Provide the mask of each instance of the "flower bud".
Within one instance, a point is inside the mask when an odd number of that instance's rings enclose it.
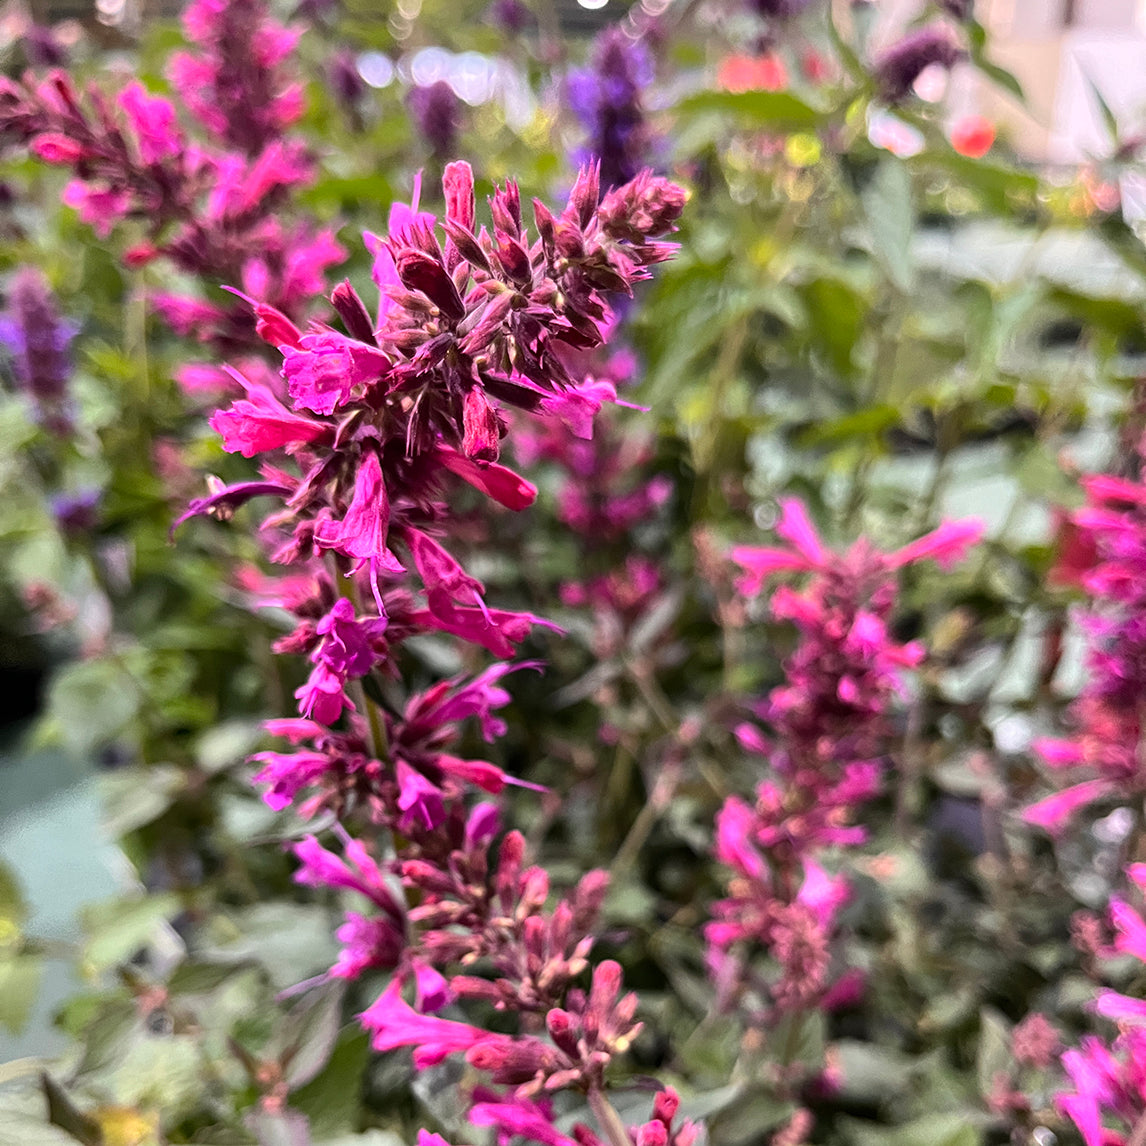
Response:
[[[456,287],[442,262],[430,255],[416,249],[406,248],[395,255],[395,265],[402,284],[411,290],[420,291],[434,303],[445,317],[456,322],[465,316],[465,307]]]
[[[364,303],[347,279],[334,288],[331,297],[332,304],[342,319],[350,336],[360,341],[375,345],[373,323]]]
[[[463,453],[479,462],[495,462],[499,454],[500,424],[496,411],[488,401],[482,388],[475,386],[466,393],[463,408]]]

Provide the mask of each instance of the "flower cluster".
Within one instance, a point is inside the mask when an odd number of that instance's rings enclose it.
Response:
[[[1076,733],[1069,739],[1044,739],[1035,743],[1037,752],[1054,772],[1070,775],[1075,782],[1023,811],[1025,820],[1054,833],[1063,829],[1077,810],[1107,796],[1126,801],[1143,792],[1146,779],[1138,749],[1145,726],[1141,699],[1146,688],[1146,593],[1140,573],[1146,560],[1146,485],[1102,474],[1081,479],[1089,504],[1071,516],[1068,550],[1057,574],[1058,581],[1077,581],[1091,599],[1082,623],[1089,640],[1086,684],[1069,711]]]
[[[646,478],[640,476],[653,457],[652,440],[601,419],[597,422],[592,440],[576,436],[561,424],[547,422],[524,425],[515,437],[515,457],[526,466],[543,459],[558,464],[565,473],[556,496],[557,518],[575,532],[595,541],[616,540],[640,523],[648,520],[672,495],[672,482],[663,475]],[[564,356],[571,369],[584,372],[584,390],[596,393],[601,399],[632,408],[631,404],[616,399],[617,391],[631,381],[636,369],[635,357],[625,348],[598,362],[594,356]]]
[[[184,14],[187,33],[198,49],[174,56],[170,75],[187,111],[208,133],[206,144],[185,136],[175,104],[132,80],[111,100],[94,86],[82,95],[65,72],[0,83],[0,142],[27,145],[39,158],[74,171],[63,200],[104,237],[121,221],[133,220],[146,226],[146,237],[126,251],[125,262],[136,267],[162,256],[181,270],[210,282],[230,281],[287,313],[296,313],[322,289],[325,270],[345,257],[332,232],[282,221],[290,192],[311,179],[311,163],[300,143],[284,141],[280,131],[302,113],[301,88],[284,73],[283,63],[298,35],[272,21],[260,0],[196,0]],[[152,302],[177,331],[230,347],[251,342],[249,311],[243,306],[166,293]]]
[[[1112,1044],[1094,1036],[1085,1036],[1078,1047],[1066,1051],[1060,1058],[1072,1085],[1057,1096],[1057,1107],[1075,1122],[1087,1146],[1122,1146],[1132,1140],[1137,1141],[1146,1121],[1146,1002],[1111,990],[1100,991],[1095,1003],[1096,1013],[1118,1023],[1119,1032]],[[1115,934],[1113,944],[1097,953],[1108,957],[1129,955],[1146,964],[1146,922],[1128,902],[1117,896],[1111,899],[1110,914]],[[1130,864],[1125,873],[1140,892],[1146,890],[1146,864]],[[1111,1121],[1119,1126],[1118,1131],[1108,1126]]]
[[[840,1001],[855,990],[854,977],[831,984],[830,943],[838,909],[849,899],[846,879],[828,876],[816,859],[826,848],[863,842],[864,829],[850,823],[855,808],[877,791],[881,769],[896,739],[891,709],[904,688],[903,671],[921,661],[922,646],[895,642],[888,627],[896,599],[896,570],[929,557],[945,564],[961,559],[983,532],[978,521],[950,522],[893,554],[882,553],[862,539],[843,555],[825,549],[799,501],[783,499],[777,532],[792,548],[736,547],[731,557],[744,571],[738,586],[745,596],[757,596],[772,573],[790,570],[810,575],[802,592],[783,585],[771,595],[772,618],[796,625],[798,644],[783,666],[785,678],[754,711],[768,730],[746,721],[735,730],[742,746],[768,763],[769,776],[758,785],[754,804],[730,796],[717,818],[716,856],[735,872],[727,898],[716,904],[706,930],[711,968],[726,1006],[752,988],[766,996],[765,1022],[785,1011]],[[751,976],[739,952],[756,947],[768,952],[775,967],[767,978]]]
[[[602,32],[594,43],[590,68],[570,72],[565,84],[566,99],[586,132],[581,159],[597,158],[600,163],[602,188],[609,189],[630,181],[647,162],[652,142],[642,102],[642,93],[653,81],[653,60],[645,45],[632,37],[618,24]]]
[[[297,45],[301,30],[283,27],[269,18],[263,0],[197,0],[184,12],[183,25],[187,39],[197,47],[197,51],[176,53],[170,61],[169,76],[186,109],[218,140],[247,156],[259,156],[301,117],[305,106],[301,83],[281,67]]]
[[[268,731],[291,741],[292,751],[265,751],[254,758],[271,807],[332,814],[364,837],[342,833],[342,858],[311,837],[298,846],[299,882],[355,893],[362,901],[337,932],[343,949],[330,974],[353,979],[370,968],[392,971],[391,984],[361,1018],[379,1052],[413,1046],[415,1070],[461,1054],[499,1090],[474,1106],[474,1120],[549,1142],[557,1136],[542,1096],[570,1088],[586,1095],[602,1123],[606,1067],[637,1035],[636,996],[622,992],[620,968],[608,960],[589,969],[595,924],[607,886],[605,872],[591,872],[551,907],[547,872],[527,862],[525,837],[503,830],[494,804],[465,805],[474,788],[495,795],[518,781],[492,762],[459,755],[462,724],[474,719],[489,742],[506,730],[497,712],[511,700],[502,684],[516,647],[542,618],[490,607],[483,587],[446,547],[455,512],[447,492],[458,478],[503,507],[520,511],[535,498],[532,485],[499,462],[501,439],[514,427],[500,406],[559,418],[584,437],[608,391],[578,375],[571,351],[599,347],[615,322],[608,297],[626,294],[674,249],[663,239],[684,206],[682,189],[646,171],[601,197],[597,165],[583,167],[560,216],[534,202],[535,238],[526,233],[517,186],[497,187],[491,200],[492,231],[477,225],[473,175],[467,163],[446,166],[444,237],[434,216],[413,205],[394,205],[386,238],[367,235],[380,302],[373,315],[348,281],[330,296],[343,329],[315,323],[303,331],[275,306],[252,300],[259,334],[283,354],[282,378],[233,374],[247,394],[210,419],[227,451],[266,458],[259,480],[213,486],[180,520],[206,513],[223,519],[251,498],[269,496],[283,503],[262,525],[275,561],[295,567],[286,578],[243,575],[253,603],[289,609],[297,623],[275,644],[278,652],[306,656],[312,668],[297,693],[299,716],[269,722]],[[402,693],[402,644],[427,631],[449,634],[485,648],[499,661],[481,673]],[[511,1035],[436,1014],[449,1004],[515,1014],[521,1028]],[[382,834],[394,839],[392,858],[381,860],[364,839]],[[667,1142],[671,1112],[653,1118]]]
[[[69,406],[68,384],[72,371],[69,347],[76,333],[75,325],[61,318],[49,286],[41,273],[33,267],[22,267],[14,274],[9,284],[7,308],[0,318],[0,340],[10,356],[13,379],[32,404],[38,422],[53,434],[64,437],[71,433],[73,419]]]

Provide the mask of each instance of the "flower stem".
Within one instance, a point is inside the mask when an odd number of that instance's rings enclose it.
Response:
[[[588,1091],[587,1099],[600,1128],[612,1146],[632,1146],[632,1141],[622,1119],[605,1095],[604,1091],[595,1086]]]

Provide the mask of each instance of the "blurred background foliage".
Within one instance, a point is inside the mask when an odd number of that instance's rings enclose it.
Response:
[[[656,79],[644,94],[656,163],[691,188],[679,253],[624,319],[638,371],[624,397],[651,409],[610,411],[602,432],[640,446],[623,478],[672,490],[656,508],[613,536],[571,529],[562,513],[567,471],[551,460],[522,460],[543,494],[530,513],[488,525],[474,508],[472,568],[502,606],[532,608],[569,629],[530,642],[545,674],[516,674],[504,753],[509,770],[551,789],[519,800],[520,823],[560,885],[608,857],[615,877],[604,950],[622,961],[646,1018],[632,1073],[672,1080],[721,1146],[765,1142],[801,1102],[817,1112],[816,1141],[862,1146],[967,1146],[1073,1132],[1048,1105],[1054,1081],[1013,1062],[1010,1027],[1037,1008],[1070,1033],[1086,1026],[1091,973],[1068,942],[1073,911],[1104,904],[1130,829],[1099,807],[1088,830],[1056,850],[1013,815],[1043,791],[1028,745],[1057,723],[1081,673],[1070,589],[1049,582],[1063,509],[1079,504],[1076,470],[1119,470],[1141,429],[1146,254],[1113,189],[1135,155],[1115,133],[1102,160],[1065,175],[1026,161],[1002,138],[975,158],[954,148],[946,105],[910,95],[891,106],[877,85],[868,6],[818,5],[780,25],[745,4],[683,1],[628,12],[656,55]],[[13,874],[0,877],[0,1025],[16,1036],[32,1016],[43,970],[67,963],[79,977],[53,1018],[66,1039],[0,1066],[0,1142],[405,1144],[427,1119],[452,1134],[459,1118],[436,1085],[411,1087],[403,1063],[374,1057],[350,1015],[370,1001],[370,984],[291,991],[331,965],[338,904],[293,882],[283,844],[303,831],[290,814],[270,812],[247,783],[263,716],[287,712],[297,679],[267,651],[282,618],[252,611],[235,568],[260,556],[241,528],[192,527],[171,543],[167,530],[208,471],[233,479],[246,472],[205,427],[211,401],[176,384],[176,367],[213,354],[161,325],[148,296],[173,284],[167,266],[124,267],[131,224],[102,240],[59,203],[64,178],[12,148],[0,167],[0,270],[39,266],[79,333],[73,345],[77,433],[61,442],[37,425],[14,386],[0,396],[0,611],[9,719],[4,768],[97,773],[105,837],[60,877],[91,892],[76,927],[44,931]],[[865,535],[890,550],[950,515],[982,515],[989,541],[962,570],[910,572],[899,627],[933,651],[904,708],[904,746],[896,788],[872,809],[848,918],[847,963],[868,973],[868,994],[851,1009],[806,1015],[765,1039],[715,1008],[698,929],[721,886],[710,855],[712,818],[725,794],[751,791],[755,773],[729,731],[746,703],[777,683],[788,636],[735,598],[727,548],[765,536],[781,493],[799,494],[833,545]],[[415,67],[477,86],[459,103],[456,154],[472,161],[483,189],[508,176],[549,202],[571,183],[570,151],[583,141],[561,78],[587,56],[590,33],[626,12],[524,5],[516,33],[485,2],[305,0],[298,63],[307,76],[303,136],[319,159],[319,177],[290,206],[337,227],[356,285],[370,278],[360,230],[379,230],[422,171],[422,204],[434,210],[442,159],[406,110]],[[121,21],[68,34],[73,69],[112,89],[136,74],[157,91],[181,35],[171,13],[125,12]],[[972,14],[956,25],[982,83],[1013,89]],[[96,488],[99,509],[80,529],[61,526],[53,497]],[[5,779],[7,855],[36,806]],[[421,643],[426,679],[465,667],[451,644]],[[1033,1111],[1000,1111],[994,1088],[1021,1074]],[[730,79],[731,68],[763,59],[779,63],[783,82]],[[281,1112],[257,1100],[283,1093]]]

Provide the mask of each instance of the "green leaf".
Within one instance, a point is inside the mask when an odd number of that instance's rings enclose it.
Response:
[[[64,1090],[46,1071],[41,1076],[41,1084],[47,1102],[49,1123],[58,1127],[86,1146],[103,1146],[103,1135],[98,1123],[78,1109]]]
[[[353,1129],[359,1109],[361,1084],[370,1055],[369,1035],[358,1026],[343,1031],[326,1065],[313,1079],[290,1094],[290,1106],[306,1114],[315,1136],[328,1136]]]
[[[84,950],[84,960],[96,971],[109,968],[128,959],[147,943],[159,925],[179,912],[181,905],[179,897],[171,892],[131,899],[118,899],[88,906],[83,912],[84,922],[88,937]]]
[[[786,1122],[796,1110],[796,1104],[790,1100],[777,1097],[770,1092],[761,1090],[744,1095],[730,1107],[723,1110],[710,1120],[708,1127],[709,1141],[735,1146],[745,1143],[761,1141],[765,1132]]]
[[[41,957],[29,954],[19,954],[0,961],[0,1024],[15,1035],[24,1029],[35,1003],[43,970]]]
[[[771,1034],[770,1045],[780,1064],[786,1067],[797,1063],[813,1067],[820,1067],[823,1063],[825,1043],[825,1017],[821,1012],[797,1012],[787,1015],[778,1022]]]
[[[871,238],[872,255],[896,288],[905,294],[910,292],[914,283],[914,267],[912,259],[911,244],[914,225],[913,195],[910,174],[906,165],[894,158],[881,160],[872,180],[864,190],[862,198]]]
[[[1011,1067],[1013,1060],[1011,1048],[1011,1026],[1001,1014],[992,1008],[984,1007],[980,1013],[980,1033],[977,1051],[976,1070],[980,1093],[986,1101],[995,1090],[995,1078],[1004,1073]]]
[[[170,995],[193,995],[210,993],[236,975],[254,966],[250,961],[231,962],[188,960],[179,965],[172,974],[167,983],[167,990]]]
[[[252,958],[265,967],[276,989],[284,989],[330,967],[337,956],[337,947],[332,937],[329,913],[321,907],[268,901],[249,908],[235,911],[215,921],[217,949],[211,953],[223,958]]]
[[[196,759],[201,769],[212,774],[223,771],[245,761],[246,757],[257,747],[265,734],[261,722],[236,720],[222,723],[210,729],[201,736],[196,746]]]
[[[27,918],[27,906],[15,874],[8,865],[0,862],[0,948],[6,943],[5,922],[9,923],[17,932]]]
[[[715,113],[734,118],[743,126],[782,130],[795,130],[816,127],[823,119],[822,113],[788,92],[773,92],[761,90],[738,92],[708,90],[687,97],[676,106],[677,116],[684,117]]]
[[[142,1026],[138,1008],[133,1000],[120,998],[108,1001],[98,1008],[85,1025],[82,1037],[83,1053],[75,1072],[77,1077],[113,1066],[120,1061],[127,1052],[135,1035]]]
[[[1083,73],[1084,78],[1094,100],[1098,107],[1108,135],[1108,140],[1113,150],[1119,146],[1119,126],[1117,118],[1102,94],[1098,86],[1080,62],[1079,65]]]
[[[142,1108],[160,1108],[165,1118],[174,1122],[190,1114],[202,1100],[205,1081],[200,1037],[196,1035],[146,1036],[133,1043],[124,1057],[118,1063],[111,1083],[117,1102]]]
[[[139,711],[142,699],[139,685],[115,662],[108,660],[93,660],[69,664],[59,671],[51,682],[45,712],[58,731],[63,744],[78,755],[86,755],[109,743],[124,731]]]
[[[819,422],[801,429],[797,437],[799,444],[809,446],[825,445],[857,440],[864,441],[879,437],[901,421],[899,408],[889,405],[875,405],[843,417]]]
[[[283,1021],[276,1041],[281,1048],[278,1057],[283,1069],[284,1080],[292,1089],[306,1084],[323,1069],[334,1049],[341,1023],[341,1006],[345,991],[345,982],[340,979],[331,979],[309,992],[292,1008]]]
[[[841,1074],[841,1095],[868,1103],[881,1103],[889,1101],[905,1093],[910,1086],[913,1073],[917,1068],[917,1061],[899,1051],[856,1040],[839,1040],[832,1043],[832,1049]]]
[[[1085,496],[1077,483],[1064,473],[1057,460],[1043,445],[1035,444],[1025,454],[1013,472],[1020,487],[1028,496],[1069,508],[1078,508],[1084,503]]]
[[[127,768],[100,776],[101,803],[104,810],[104,829],[112,839],[118,839],[156,819],[168,810],[186,782],[186,772],[173,765],[156,765],[146,768]]]

